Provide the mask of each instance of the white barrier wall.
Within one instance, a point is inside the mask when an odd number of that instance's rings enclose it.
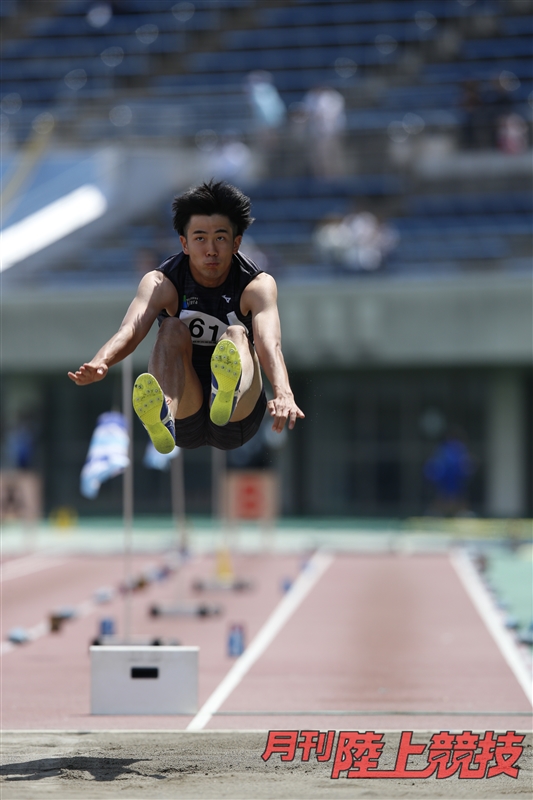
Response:
[[[165,646],[110,645],[106,646],[94,646],[90,647],[91,667],[91,714],[106,715],[150,715],[195,714],[198,709],[198,647]]]

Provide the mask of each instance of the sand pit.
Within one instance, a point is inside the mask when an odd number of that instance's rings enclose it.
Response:
[[[518,762],[520,769],[517,779],[503,775],[481,780],[460,780],[456,775],[446,779],[348,779],[342,775],[336,780],[331,779],[333,761],[320,763],[313,757],[305,764],[298,755],[293,762],[282,762],[279,755],[274,755],[265,763],[261,758],[267,739],[267,731],[143,732],[10,732],[4,733],[2,743],[1,800],[20,800],[32,797],[65,799],[168,798],[192,799],[231,798],[237,800],[337,798],[465,798],[530,798],[532,782],[532,734],[526,734],[523,752]],[[385,749],[379,761],[379,769],[393,769],[398,747],[399,733],[385,733]],[[424,756],[409,759],[409,767],[420,769],[428,763]],[[416,732],[412,742],[428,743],[432,733]]]

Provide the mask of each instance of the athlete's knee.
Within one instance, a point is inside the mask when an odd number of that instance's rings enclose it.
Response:
[[[225,332],[224,337],[230,339],[236,343],[244,343],[248,341],[248,335],[246,330],[243,326],[239,325],[230,325]]]
[[[181,351],[189,352],[192,348],[192,339],[189,329],[185,323],[175,317],[168,317],[163,320],[159,328],[158,337],[166,347]]]

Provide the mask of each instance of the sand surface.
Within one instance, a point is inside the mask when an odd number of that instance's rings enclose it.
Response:
[[[2,736],[2,759],[0,793],[2,800],[18,800],[40,797],[60,800],[134,798],[234,798],[238,800],[336,798],[504,798],[530,798],[532,785],[532,735],[527,733],[519,763],[519,776],[515,779],[502,775],[483,780],[458,779],[456,775],[446,779],[348,779],[344,776],[331,780],[332,761],[320,763],[313,757],[305,764],[297,755],[293,762],[282,762],[279,755],[274,755],[265,763],[261,758],[267,739],[267,731],[139,732],[20,732],[5,732]],[[379,768],[393,769],[398,747],[399,733],[387,732]],[[420,769],[428,763],[424,756],[409,759],[409,768]],[[429,743],[431,733],[418,731],[413,736],[413,742]]]

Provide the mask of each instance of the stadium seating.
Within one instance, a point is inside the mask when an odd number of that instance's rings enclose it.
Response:
[[[489,189],[464,184],[441,191],[439,186],[420,186],[398,157],[403,141],[391,144],[390,128],[401,127],[405,113],[419,116],[425,137],[444,136],[457,149],[466,117],[463,102],[464,81],[476,80],[484,87],[507,74],[507,110],[517,112],[531,127],[533,16],[513,1],[479,0],[473,5],[447,0],[431,1],[287,0],[283,5],[262,0],[197,0],[194,4],[163,0],[144,0],[116,0],[108,19],[94,23],[91,0],[58,0],[52,11],[29,16],[10,33],[9,23],[21,6],[4,0],[1,11],[7,33],[3,44],[2,97],[19,95],[22,108],[3,114],[8,135],[18,144],[31,136],[35,116],[44,110],[52,112],[59,136],[93,147],[107,141],[130,138],[150,144],[177,139],[194,148],[198,131],[237,132],[252,148],[257,127],[246,90],[247,75],[256,70],[268,70],[288,110],[301,103],[308,89],[326,83],[342,93],[346,101],[346,179],[322,180],[312,177],[309,165],[299,174],[286,174],[286,162],[274,157],[266,173],[248,188],[254,200],[253,240],[276,262],[302,275],[301,266],[317,263],[310,240],[319,223],[367,204],[384,215],[401,235],[389,264],[397,271],[438,261],[453,270],[477,261],[501,267],[524,255],[530,231],[531,200],[526,176]],[[93,247],[76,263],[76,271],[98,279],[105,264],[113,263],[115,279],[131,277],[135,246],[152,246],[163,226],[137,222]],[[3,222],[9,224],[64,187],[74,185],[90,161],[76,171],[44,158],[26,182],[26,192]],[[125,104],[131,110],[131,122],[125,127],[115,126],[109,116],[111,106]],[[161,216],[168,233],[168,219],[161,209],[147,209],[147,217]],[[450,52],[444,47],[443,30],[453,38]],[[68,77],[78,70],[79,84]]]
[[[342,2],[324,3],[319,0],[315,3],[310,0],[304,0],[290,6],[280,7],[265,7],[260,11],[259,19],[260,25],[299,26],[302,20],[301,11],[305,7],[305,24],[346,24],[350,22],[389,22],[401,20],[411,20],[424,6],[414,0],[404,0],[400,3],[390,0],[386,2]],[[459,3],[451,3],[446,0],[434,0],[425,7],[431,9],[431,14],[436,18],[446,19],[467,16],[472,11]],[[491,0],[485,0],[477,4],[476,13],[499,13],[500,8],[498,3]]]

